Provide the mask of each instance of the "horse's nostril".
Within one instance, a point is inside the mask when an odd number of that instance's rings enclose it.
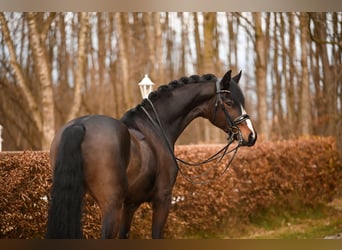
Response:
[[[257,139],[257,135],[253,133],[250,133],[248,139],[248,146],[253,146],[255,143]]]

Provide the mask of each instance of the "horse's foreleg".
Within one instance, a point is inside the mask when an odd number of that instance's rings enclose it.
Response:
[[[152,238],[154,239],[163,238],[163,232],[169,212],[171,204],[171,192],[170,194],[164,195],[153,200],[152,203],[153,212],[152,219]]]
[[[139,206],[140,205],[132,204],[124,204],[122,211],[121,220],[120,225],[119,238],[124,239],[128,239],[131,226],[133,217],[135,212]]]

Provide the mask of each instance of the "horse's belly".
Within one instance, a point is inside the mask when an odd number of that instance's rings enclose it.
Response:
[[[130,201],[139,203],[140,202],[150,201],[151,199],[155,184],[156,172],[156,158],[149,144],[144,139],[139,137],[139,133],[137,131],[131,130],[131,148],[130,161],[127,170],[128,185],[127,200]]]
[[[143,173],[142,173],[132,176],[128,171],[128,188],[127,195],[125,200],[139,203],[143,202],[147,202],[151,200],[155,182],[155,174],[153,174],[153,171],[148,171]]]

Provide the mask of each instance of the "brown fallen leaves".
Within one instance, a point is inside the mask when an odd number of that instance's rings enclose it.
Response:
[[[206,184],[191,184],[180,174],[174,187],[172,207],[165,230],[165,238],[181,238],[185,235],[197,230],[211,232],[223,225],[232,225],[236,223],[248,221],[250,217],[271,206],[276,206],[291,210],[301,206],[309,206],[314,207],[330,201],[337,193],[341,185],[342,169],[338,160],[334,138],[314,137],[283,141],[257,143],[253,148],[241,148],[228,171],[224,175],[220,176],[229,158],[224,158],[222,162],[218,164],[214,162],[198,168],[179,165],[186,176],[195,176],[205,172],[199,179],[213,181]],[[51,183],[51,171],[49,165],[49,157],[47,152],[38,152],[27,151],[14,153],[0,153],[0,238],[43,238],[45,233],[49,194]],[[83,229],[86,238],[100,238],[100,216],[98,207],[90,197],[86,195]],[[222,145],[191,145],[175,147],[177,157],[192,162],[197,162],[210,156],[220,149]],[[149,204],[143,204],[136,213],[133,223],[131,238],[150,238],[151,220],[151,208]]]

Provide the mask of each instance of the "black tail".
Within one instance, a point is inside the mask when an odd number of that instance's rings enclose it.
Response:
[[[48,220],[46,238],[82,238],[81,224],[82,206],[82,201],[85,194],[83,164],[83,160],[81,150],[81,145],[85,132],[85,127],[81,124],[75,124],[66,128],[63,133],[59,144],[57,154],[53,176],[53,181],[51,193],[51,202],[48,214]]]

